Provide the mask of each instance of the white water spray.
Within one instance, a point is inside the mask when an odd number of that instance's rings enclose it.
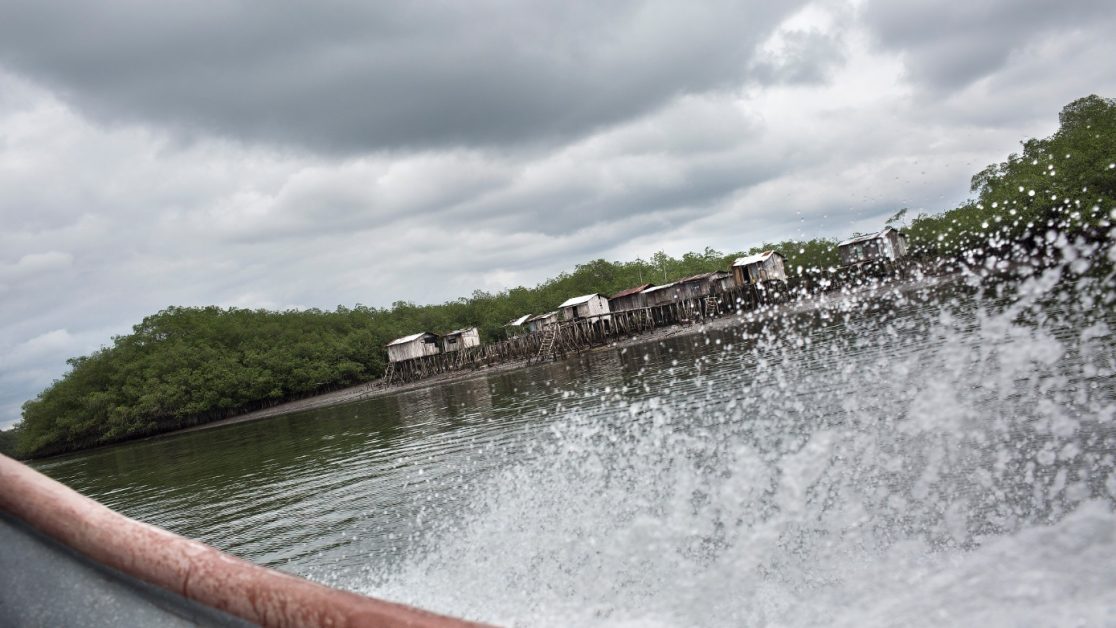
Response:
[[[1088,278],[1076,250],[1062,264],[994,289],[977,280],[970,288],[935,289],[929,302],[916,293],[881,290],[869,302],[852,294],[833,300],[807,320],[781,320],[738,336],[686,381],[631,384],[648,392],[617,391],[568,411],[531,460],[504,469],[467,491],[467,515],[429,532],[422,553],[354,588],[465,617],[513,625],[695,626],[930,625],[1096,625],[1116,623],[1116,405],[1111,276]],[[687,387],[686,403],[674,402],[673,388]]]

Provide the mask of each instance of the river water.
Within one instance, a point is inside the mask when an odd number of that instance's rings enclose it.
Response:
[[[586,354],[564,361],[310,412],[141,441],[41,462],[37,468],[117,510],[260,563],[334,585],[469,618],[513,625],[688,626],[933,625],[1116,625],[1116,350],[1110,276],[1082,282],[1067,265],[992,289],[970,278],[831,296],[797,314],[761,315],[736,326]]]

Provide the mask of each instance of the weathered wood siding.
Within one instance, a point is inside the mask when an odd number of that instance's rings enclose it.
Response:
[[[744,265],[734,266],[733,269],[736,282],[738,286],[751,285],[759,285],[767,281],[786,281],[785,264],[783,256],[778,253],[774,253],[765,260]]]
[[[666,305],[674,303],[681,299],[681,293],[678,284],[669,284],[662,286],[657,286],[644,292],[647,307],[654,307]]]
[[[609,307],[611,312],[621,311],[645,307],[646,300],[642,292],[611,299],[609,299]]]
[[[677,283],[678,289],[678,298],[685,300],[697,300],[712,296],[720,292],[721,281],[731,276],[727,271],[715,271],[681,280]]]
[[[480,338],[478,329],[474,327],[462,330],[457,330],[443,336],[444,352],[452,352],[459,351],[463,349],[480,345]]]
[[[561,308],[561,320],[566,321],[570,321],[592,317],[598,317],[602,320],[607,320],[610,308],[608,299],[599,294],[593,296],[588,300],[582,303]]]
[[[907,237],[904,233],[892,227],[888,227],[876,234],[857,238],[842,243],[838,246],[841,263],[844,266],[875,260],[895,261],[908,255]]]
[[[537,332],[542,330],[549,326],[558,323],[558,312],[552,312],[531,318],[525,323],[530,333]]]
[[[905,234],[899,231],[893,231],[888,233],[887,237],[891,245],[893,254],[892,258],[893,261],[906,256],[908,252],[907,242],[907,238]]]
[[[646,300],[642,292],[654,286],[650,282],[633,287],[615,294],[608,299],[610,312],[615,312],[638,309],[646,307]]]
[[[441,352],[437,341],[438,337],[433,334],[424,334],[424,335],[409,342],[389,345],[387,349],[390,362],[398,362],[432,355],[436,355]]]

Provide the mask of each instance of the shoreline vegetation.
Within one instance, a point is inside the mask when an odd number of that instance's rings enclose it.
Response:
[[[0,432],[0,452],[23,457],[44,457],[145,436],[268,413],[282,406],[367,385],[381,377],[387,365],[384,347],[390,340],[424,329],[479,328],[486,343],[504,337],[504,323],[525,313],[547,311],[571,295],[616,292],[647,281],[663,281],[729,267],[736,257],[773,249],[785,254],[790,297],[814,294],[841,281],[836,240],[821,239],[775,242],[728,254],[711,249],[674,258],[660,251],[650,259],[625,262],[591,261],[531,288],[517,287],[493,294],[476,290],[471,297],[423,307],[400,301],[385,309],[365,306],[280,312],[212,307],[193,308],[171,307],[143,319],[128,335],[113,337],[112,344],[90,355],[67,360],[71,370],[23,406],[22,421],[13,429]],[[977,173],[971,180],[972,199],[940,214],[919,214],[905,226],[913,264],[977,266],[991,259],[1036,260],[1055,254],[1059,238],[1099,242],[1111,238],[1112,211],[1116,208],[1116,100],[1092,96],[1075,100],[1060,111],[1059,128],[1051,137],[1022,141],[1022,151]],[[891,221],[903,220],[907,210],[899,210]],[[416,383],[425,386],[446,381],[440,379]]]
[[[382,378],[367,382],[262,409],[180,429],[165,434],[200,430],[276,416],[341,405],[407,391],[461,382],[499,373],[522,369],[539,364],[524,360],[510,360],[479,369],[450,371],[398,384],[385,385]],[[661,327],[649,332],[616,340],[606,345],[600,345],[587,349],[583,353],[659,342],[667,338],[696,334],[706,330],[736,326],[741,324],[739,317],[722,317],[701,325]]]
[[[479,369],[457,370],[445,372],[397,384],[388,385],[380,379],[245,413],[158,434],[163,435],[200,430],[358,402],[392,394],[467,381],[491,375],[549,363],[522,359],[499,362]],[[590,346],[581,351],[577,355],[606,350],[623,349],[726,329],[758,328],[773,320],[816,312],[829,298],[841,298],[841,293],[819,292],[792,301],[766,304],[756,309],[704,320],[697,324],[672,324],[637,334],[617,338],[605,344]],[[928,285],[957,280],[962,276],[953,269],[938,269],[944,271],[934,275],[917,273],[918,276],[900,278],[900,283],[875,283],[865,288],[907,293],[923,288]]]

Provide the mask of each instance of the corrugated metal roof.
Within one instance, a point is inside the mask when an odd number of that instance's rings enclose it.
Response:
[[[773,255],[778,254],[775,250],[770,250],[764,252],[739,258],[733,263],[733,266],[745,266],[766,261]]]
[[[390,346],[412,342],[424,336],[430,332],[419,332],[419,333],[406,336],[397,339],[389,342],[387,346]]]
[[[701,273],[678,280],[674,283],[687,283],[696,281],[709,280],[721,276],[726,276],[731,274],[725,271],[710,271],[712,272]]]
[[[554,311],[546,313],[537,315],[528,319],[528,322],[532,321],[545,319],[551,317],[555,317],[558,315],[558,311]]]
[[[507,323],[506,326],[520,326],[533,317],[529,313],[522,316]]]
[[[661,285],[655,286],[644,291],[644,293],[649,293],[654,292],[675,286],[677,282],[672,282],[672,283]]]
[[[674,283],[686,283],[698,280],[706,279],[712,276],[716,271],[712,272],[702,273],[680,279]]]
[[[869,234],[853,237],[839,243],[838,247],[876,239],[885,236],[890,231],[899,231],[893,227],[889,226],[876,233]]]
[[[654,285],[650,283],[640,285],[619,292],[608,298],[615,299],[629,296],[640,293],[653,286]]]
[[[443,337],[454,336],[461,335],[473,331],[477,331],[477,327],[469,327],[471,328],[466,328],[455,330],[443,335]]]
[[[560,304],[559,308],[572,307],[587,302],[595,297],[600,296],[598,293],[594,293],[572,298]]]

